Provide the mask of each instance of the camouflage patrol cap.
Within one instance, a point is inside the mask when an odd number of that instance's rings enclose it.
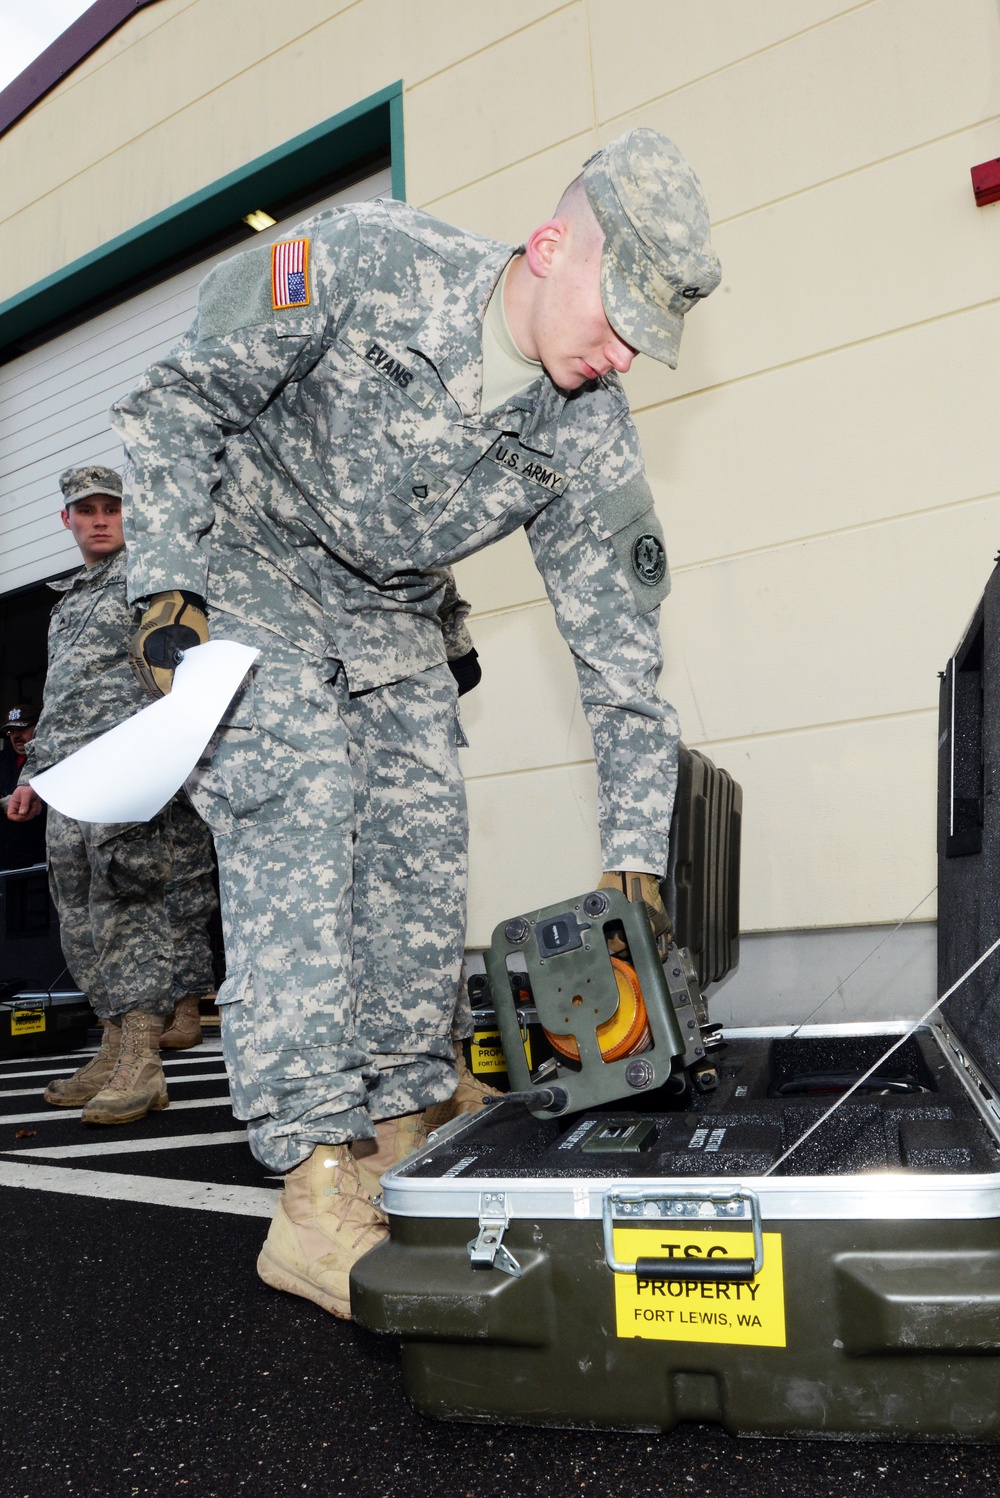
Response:
[[[605,312],[614,330],[634,348],[676,369],[684,316],[697,302],[710,294],[719,283],[722,269],[711,245],[708,209],[696,173],[677,146],[663,134],[649,127],[638,127],[605,146],[584,164],[583,183],[591,206],[605,235],[601,266],[601,289]]]
[[[21,703],[13,706],[9,709],[5,720],[0,727],[0,736],[6,735],[11,729],[21,729],[34,726],[37,722],[39,717],[39,712],[28,704]]]
[[[85,498],[98,495],[121,499],[123,491],[122,480],[119,474],[109,467],[98,465],[88,465],[66,470],[60,477],[59,482],[65,507]]]

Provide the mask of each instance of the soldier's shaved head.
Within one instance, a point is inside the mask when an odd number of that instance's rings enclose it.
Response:
[[[582,241],[585,240],[603,244],[604,235],[587,195],[582,172],[564,189],[555,209],[554,218],[571,223]]]

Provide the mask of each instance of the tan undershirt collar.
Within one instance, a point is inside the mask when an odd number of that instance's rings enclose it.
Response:
[[[504,288],[513,259],[505,268],[489,301],[484,318],[482,342],[483,362],[483,391],[481,401],[481,412],[487,412],[495,409],[532,384],[539,376],[543,367],[540,362],[527,359],[517,346],[510,329],[504,309]]]

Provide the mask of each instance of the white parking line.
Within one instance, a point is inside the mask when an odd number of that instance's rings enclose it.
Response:
[[[85,1170],[73,1167],[25,1164],[18,1161],[0,1160],[0,1186],[46,1191],[87,1197],[266,1218],[273,1215],[279,1192],[272,1188],[250,1187]]]
[[[57,1068],[45,1066],[35,1070],[0,1073],[0,1083],[12,1080],[20,1080],[30,1078],[53,1078],[58,1076],[71,1075],[80,1067],[67,1067]],[[217,1056],[219,1065],[224,1065],[221,1051],[203,1053],[194,1057],[172,1058],[162,1058],[163,1068],[174,1068],[185,1065],[212,1064]],[[2,1087],[0,1087],[0,1098],[4,1095]],[[75,1059],[73,1058],[53,1058],[57,1059]]]
[[[43,1061],[42,1066],[33,1070],[10,1072],[0,1072],[0,1082],[30,1077],[37,1077],[63,1075],[67,1075],[80,1068],[79,1066],[57,1068],[46,1066]],[[80,1053],[80,1063],[92,1057],[97,1052]],[[52,1060],[72,1060],[78,1058],[70,1057],[59,1057]]]
[[[0,1125],[5,1125],[52,1121],[81,1118],[82,1109],[62,1109],[50,1107],[43,1112],[8,1115],[0,1115]],[[231,1107],[231,1100],[228,1094],[220,1097],[177,1101],[170,1104],[171,1111],[224,1106]]]
[[[15,1055],[6,1057],[0,1060],[0,1068],[14,1064],[24,1064],[28,1062],[38,1062],[43,1064],[49,1061],[71,1060],[81,1057],[85,1057],[95,1054],[98,1047],[93,1044],[77,1048],[74,1052],[62,1054],[34,1053],[26,1055]]]
[[[91,1157],[121,1153],[146,1152],[231,1144],[247,1141],[247,1130],[241,1129],[211,1133],[191,1134],[152,1139],[112,1140],[94,1143],[0,1151],[5,1158],[15,1156],[51,1159]]]
[[[41,1096],[46,1089],[38,1087],[33,1088],[19,1089],[12,1089],[4,1091],[0,1091],[0,1103],[9,1098],[27,1097],[31,1096],[36,1097]],[[3,1122],[3,1116],[0,1112],[0,1122]]]
[[[216,1072],[210,1072],[187,1075],[171,1075],[170,1080],[171,1086],[178,1086],[185,1083],[218,1082],[226,1080],[224,1073]],[[28,1089],[16,1089],[0,1090],[0,1105],[9,1098],[32,1096],[41,1096],[45,1090],[42,1086]],[[0,1111],[0,1122],[3,1122],[3,1115]]]

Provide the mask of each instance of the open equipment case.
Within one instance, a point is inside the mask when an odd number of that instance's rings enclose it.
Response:
[[[457,1118],[382,1179],[391,1236],[354,1266],[351,1307],[360,1325],[401,1338],[405,1389],[422,1413],[460,1420],[659,1431],[685,1420],[716,1421],[738,1435],[991,1440],[1000,1436],[1000,961],[996,955],[888,1056],[910,1025],[818,1024],[717,1031],[702,1008],[693,1024],[684,1017],[681,975],[694,1001],[736,961],[740,792],[704,757],[683,751],[665,893],[678,943],[662,961],[664,1002],[649,1044],[629,1043],[614,1065],[655,1070],[645,1085],[622,1073],[607,1099],[601,1054],[580,1023],[577,1069],[563,1051],[531,1075],[505,984],[553,1020],[556,989],[567,1017],[593,969],[578,964],[597,945],[585,907],[598,891],[499,926],[487,962],[514,1092],[476,1115]],[[942,993],[1000,934],[1000,817],[988,791],[1000,730],[1000,583],[997,572],[942,681],[939,798]],[[577,946],[560,954],[559,919]],[[649,952],[635,964],[644,985],[650,980]],[[616,904],[603,932],[621,935]],[[840,1097],[842,1105],[803,1139]]]

